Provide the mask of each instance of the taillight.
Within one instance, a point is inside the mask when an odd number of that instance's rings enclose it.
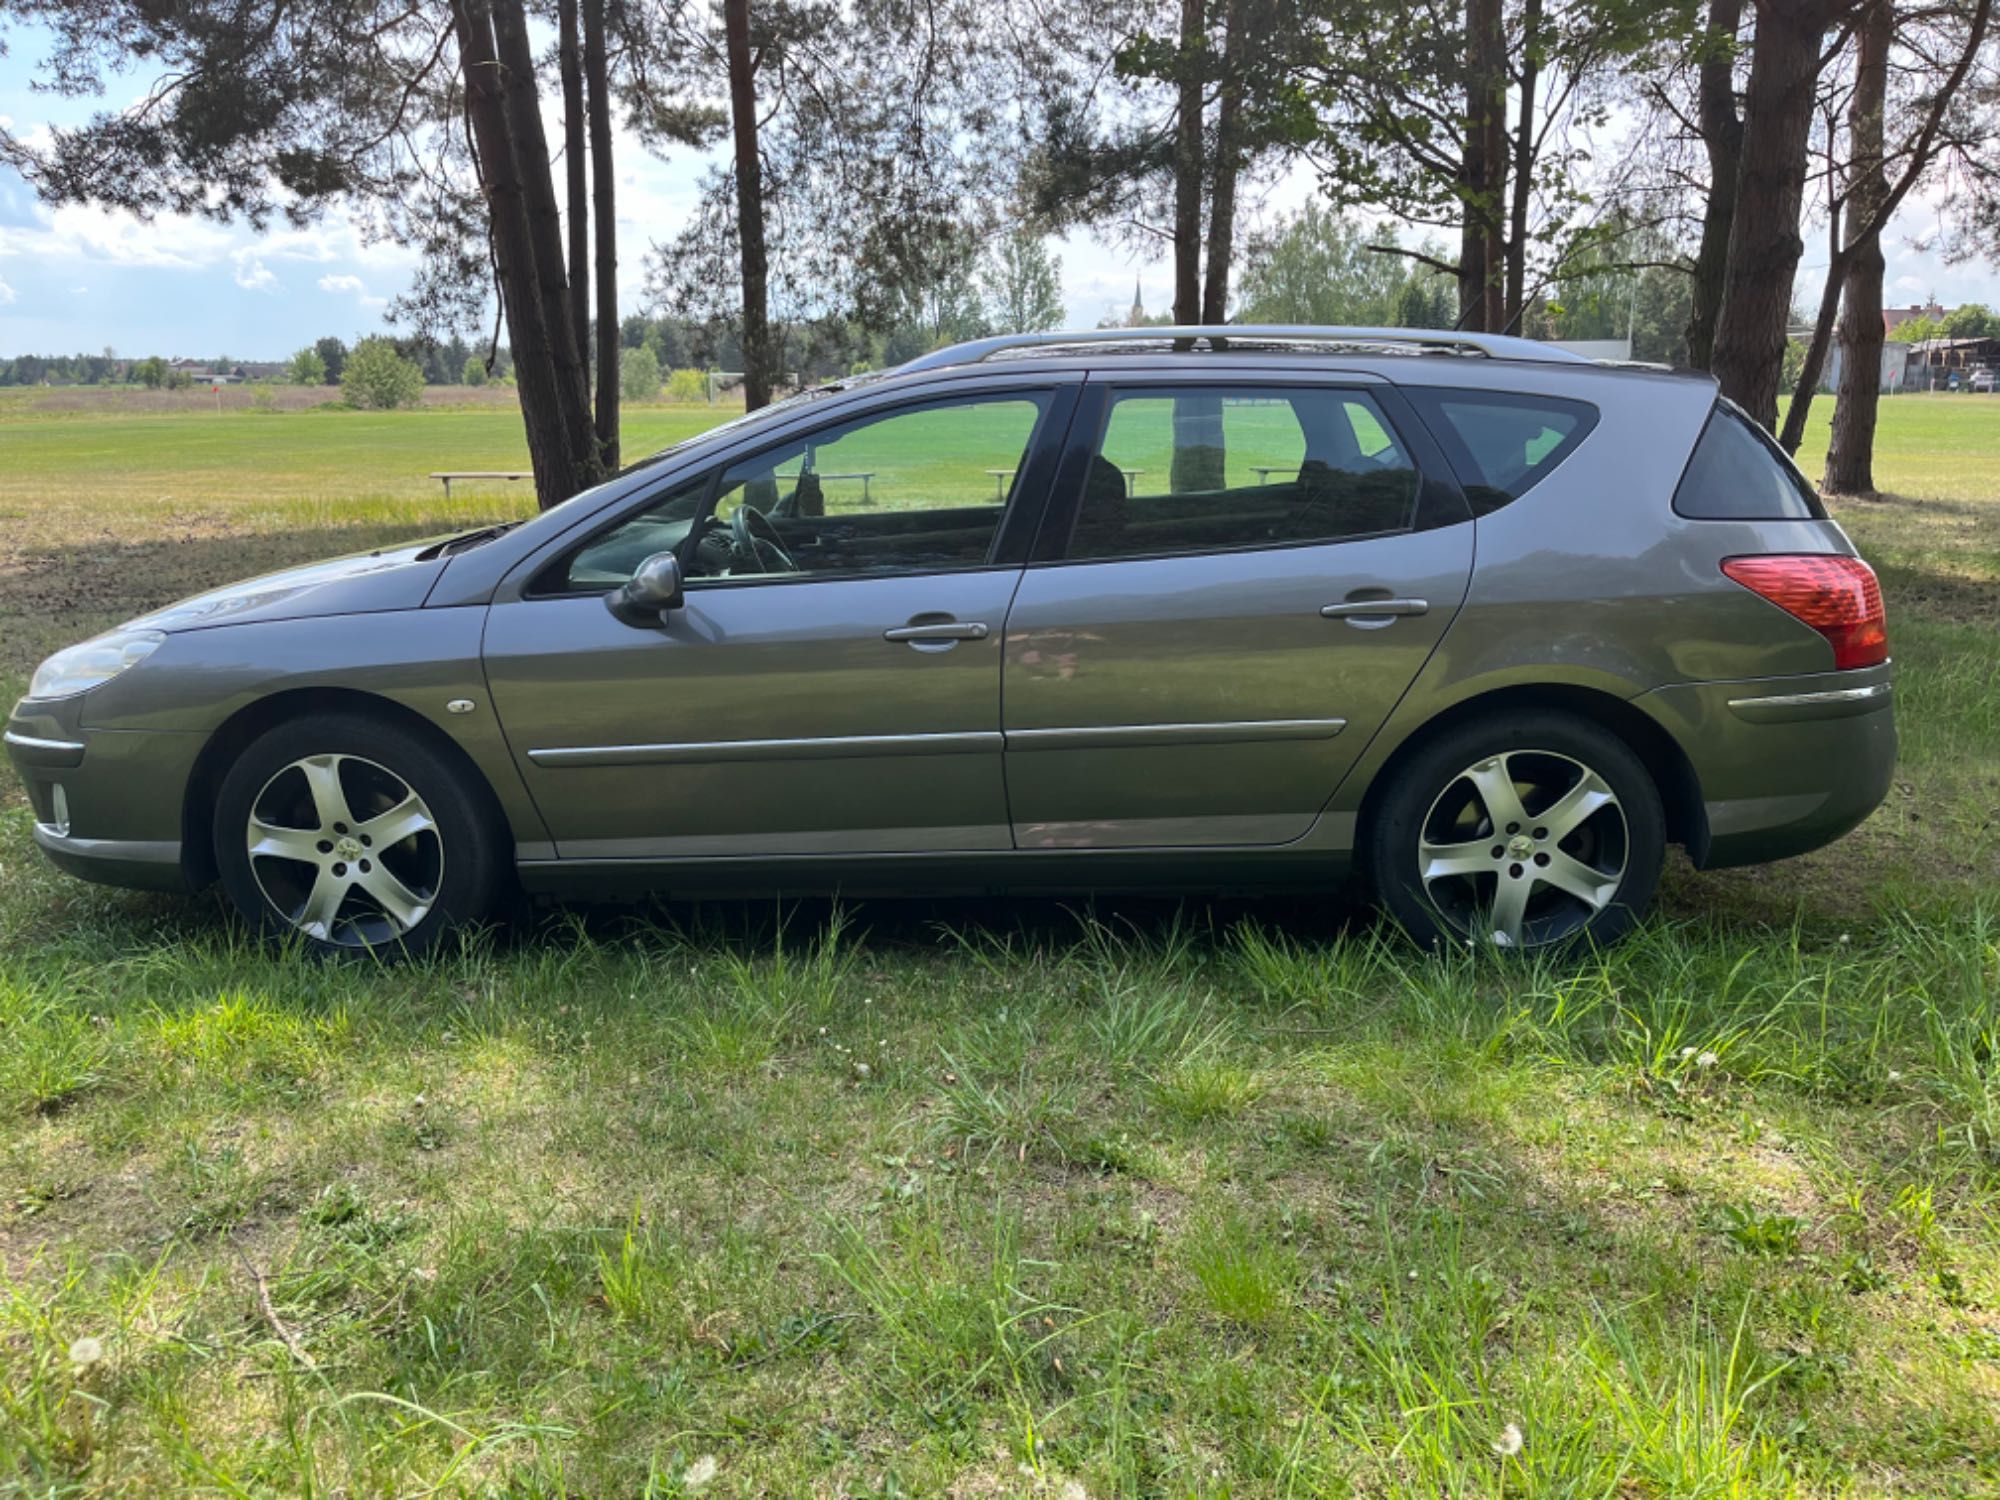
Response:
[[[1889,659],[1885,613],[1878,581],[1871,567],[1856,557],[1822,554],[1739,556],[1722,561],[1721,570],[1731,579],[1783,609],[1824,636],[1833,646],[1837,670],[1873,666]]]

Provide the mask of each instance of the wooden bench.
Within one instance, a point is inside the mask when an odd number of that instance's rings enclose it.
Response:
[[[532,472],[514,471],[432,471],[428,477],[443,482],[445,499],[449,499],[453,482],[470,480],[515,482],[534,479]]]

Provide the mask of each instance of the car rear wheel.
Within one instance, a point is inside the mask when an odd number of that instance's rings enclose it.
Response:
[[[1371,823],[1367,853],[1379,900],[1417,941],[1486,944],[1512,950],[1547,948],[1578,941],[1609,942],[1629,931],[1652,901],[1664,856],[1666,826],[1658,791],[1643,763],[1622,739],[1585,719],[1553,710],[1478,719],[1447,731],[1419,750],[1397,773]]]
[[[281,724],[252,743],[225,775],[216,803],[214,841],[222,885],[238,910],[266,936],[303,940],[322,952],[418,954],[432,949],[450,930],[483,919],[493,907],[500,879],[502,842],[466,774],[420,737],[394,725],[343,714]]]

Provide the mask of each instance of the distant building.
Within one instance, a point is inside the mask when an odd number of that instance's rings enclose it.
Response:
[[[1885,394],[1901,391],[1907,387],[1912,345],[1888,338],[1881,348],[1878,390]],[[1829,394],[1837,394],[1845,355],[1844,344],[1836,337],[1822,370],[1820,390]]]
[[[1143,304],[1139,279],[1135,278],[1134,298],[1127,317],[1126,326],[1134,328],[1146,326],[1147,317]]]
[[[1941,321],[1950,311],[1938,305],[1933,299],[1925,304],[1911,304],[1906,307],[1885,308],[1882,314],[1885,334],[1892,337],[1901,325],[1917,318],[1923,318],[1933,321]]]

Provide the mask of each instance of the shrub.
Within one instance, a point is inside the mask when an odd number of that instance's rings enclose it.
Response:
[[[625,400],[632,401],[649,399],[658,395],[661,384],[661,373],[656,356],[649,348],[628,348],[622,352],[620,364],[620,391]]]
[[[666,384],[668,399],[677,402],[706,401],[708,396],[707,381],[702,372],[690,368],[671,371]]]
[[[461,382],[468,387],[481,387],[487,382],[487,371],[484,361],[479,357],[475,355],[467,357],[462,370]]]
[[[326,383],[327,373],[325,361],[315,348],[309,346],[296,352],[289,362],[286,379],[296,385],[321,385]]]
[[[356,408],[385,410],[416,405],[425,384],[421,367],[401,355],[391,340],[379,336],[362,340],[347,357],[340,381],[346,402]]]

